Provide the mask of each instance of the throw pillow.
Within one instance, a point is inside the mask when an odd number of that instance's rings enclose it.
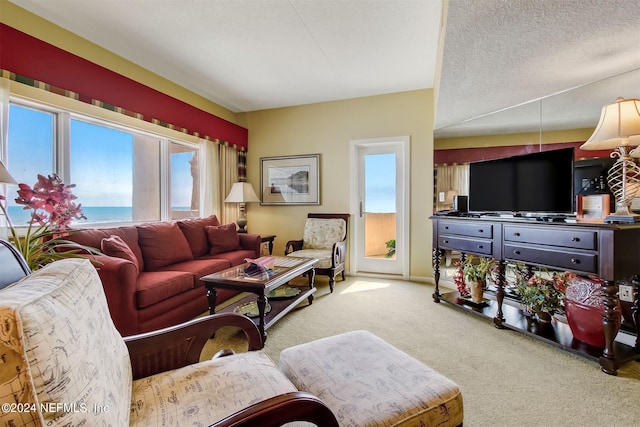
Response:
[[[207,226],[206,229],[210,247],[211,245],[210,254],[213,255],[242,249],[239,242],[239,237],[234,223],[218,226]]]
[[[216,226],[221,225],[215,215],[212,215],[206,218],[191,219],[179,221],[178,224],[181,230],[189,243],[194,259],[202,256],[208,254],[210,249],[207,234],[205,230],[205,226]]]
[[[114,235],[107,238],[103,238],[101,242],[101,250],[105,255],[113,257],[121,258],[132,262],[135,266],[137,271],[140,272],[140,266],[137,258],[130,247],[127,244],[121,237]]]
[[[158,222],[138,225],[139,244],[142,250],[143,257],[146,271],[156,271],[165,266],[193,259],[193,256],[188,241],[180,229],[177,223],[173,222]]]

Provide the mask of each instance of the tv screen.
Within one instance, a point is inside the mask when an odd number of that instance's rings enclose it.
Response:
[[[534,213],[566,214],[574,212],[574,181],[573,176],[574,148],[567,148],[499,159],[471,163],[469,173],[469,211],[476,212],[498,213],[503,212],[523,214]]]

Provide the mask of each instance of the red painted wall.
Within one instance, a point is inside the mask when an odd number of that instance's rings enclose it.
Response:
[[[248,149],[248,130],[119,74],[26,34],[4,24],[0,23],[0,68],[23,76],[78,93],[81,101],[89,103],[94,99],[126,109],[143,115],[145,121],[159,120],[187,130],[191,134],[198,133],[201,137],[208,136],[212,139],[219,139],[241,148]]]
[[[536,144],[534,145],[522,145],[491,147],[434,150],[434,164],[440,164],[468,163],[471,162],[501,158],[532,153],[540,151],[540,146]],[[574,142],[547,144],[542,144],[542,151],[547,151],[565,148],[574,147],[576,159],[609,157],[610,151],[592,151],[580,150],[579,148],[585,141],[580,142]]]

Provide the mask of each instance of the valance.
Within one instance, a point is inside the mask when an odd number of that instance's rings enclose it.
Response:
[[[248,146],[248,130],[244,128],[101,66],[15,29],[5,24],[0,23],[0,71],[3,77],[34,86],[88,103],[199,137],[228,145],[239,150],[246,150]]]

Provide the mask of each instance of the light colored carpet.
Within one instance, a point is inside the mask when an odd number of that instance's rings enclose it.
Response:
[[[369,330],[457,383],[464,394],[465,427],[486,426],[640,426],[640,362],[629,362],[620,369],[618,376],[610,376],[601,372],[597,363],[507,329],[497,330],[490,321],[464,312],[444,303],[437,304],[432,301],[433,285],[405,281],[350,277],[344,282],[337,281],[334,294],[329,294],[326,278],[320,276],[316,282],[318,289],[314,303],[310,306],[305,303],[287,315],[269,330],[264,351],[277,363],[281,350],[293,345],[353,330]],[[225,329],[206,345],[202,359],[210,358],[219,348],[233,348],[237,351],[246,351],[247,346],[242,334],[232,329]]]

